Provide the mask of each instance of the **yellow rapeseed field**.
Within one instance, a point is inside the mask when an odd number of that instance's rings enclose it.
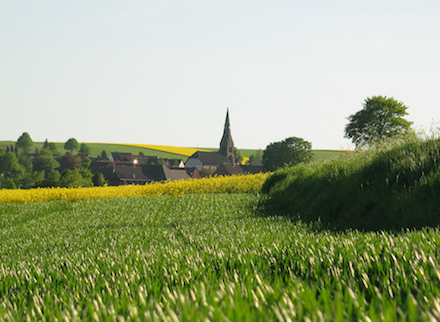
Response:
[[[64,200],[73,201],[87,199],[97,199],[153,195],[157,196],[164,195],[169,195],[180,196],[185,194],[224,193],[238,193],[259,192],[268,175],[260,172],[259,174],[223,177],[223,176],[198,179],[189,179],[162,183],[158,182],[144,185],[139,185],[108,187],[76,188],[42,188],[23,190],[20,189],[16,190],[4,189],[0,190],[0,204],[11,203],[23,203],[56,200]]]
[[[162,145],[152,145],[132,144],[118,144],[121,145],[133,146],[155,150],[180,155],[189,157],[190,156],[194,154],[195,152],[200,151],[211,152],[209,151],[210,150],[185,147],[164,146]]]
[[[119,144],[119,143],[116,145],[121,145],[134,146],[143,148],[147,148],[153,150],[175,154],[188,157],[192,156],[195,152],[199,151],[208,152],[212,152],[211,150],[195,148],[183,147],[166,146],[158,145],[153,145],[131,144]],[[246,164],[249,159],[249,157],[244,157],[240,164]]]

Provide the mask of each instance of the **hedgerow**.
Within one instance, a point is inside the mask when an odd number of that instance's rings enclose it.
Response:
[[[262,189],[269,197],[265,203],[266,211],[277,211],[310,222],[319,222],[329,228],[353,228],[369,230],[412,228],[419,228],[425,226],[437,226],[440,222],[440,139],[419,139],[413,138],[385,144],[363,151],[357,151],[329,161],[307,165],[303,164],[276,172],[267,180]]]

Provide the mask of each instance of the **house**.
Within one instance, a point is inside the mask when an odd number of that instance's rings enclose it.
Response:
[[[220,147],[218,152],[210,152],[198,151],[189,157],[185,164],[185,168],[196,168],[200,173],[203,168],[211,168],[216,169],[223,164],[235,164],[235,150],[234,143],[232,137],[230,128],[229,115],[229,111],[227,111],[226,118],[223,135],[220,143]]]
[[[130,185],[142,185],[150,182],[173,181],[192,178],[200,178],[200,175],[198,171],[182,168],[169,168],[164,165],[137,165],[127,161],[96,161],[91,167],[91,171],[93,174],[98,173],[102,173],[109,186]]]
[[[242,167],[238,164],[229,164],[225,163],[220,166],[214,174],[214,175],[223,176],[239,175],[243,175],[246,173],[245,172]]]
[[[198,151],[190,156],[185,164],[185,168],[195,168],[199,171],[202,171],[203,168],[217,168],[221,165],[225,163],[232,164],[232,161],[223,155],[217,152],[210,152]]]
[[[241,165],[242,170],[243,168],[244,173],[249,174],[254,174],[258,173],[263,172],[263,166],[261,163],[259,164],[256,163],[252,165]]]

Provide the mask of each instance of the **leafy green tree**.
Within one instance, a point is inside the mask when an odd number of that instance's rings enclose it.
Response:
[[[20,164],[24,166],[26,172],[32,172],[33,170],[33,159],[32,157],[28,155],[23,154],[18,156],[18,161]]]
[[[263,157],[263,150],[259,150],[252,154],[251,154],[247,163],[252,165],[258,161],[262,161]]]
[[[31,172],[26,172],[22,178],[20,187],[26,189],[34,187],[39,186],[41,182],[43,182],[45,178],[45,174],[44,171],[35,171]]]
[[[91,152],[91,148],[84,143],[81,143],[79,151],[79,153],[86,154],[90,154]]]
[[[312,145],[311,143],[301,138],[291,137],[282,141],[269,144],[263,152],[263,169],[266,171],[274,171],[280,168],[291,166],[301,163],[306,163],[312,161],[314,157],[312,150],[311,152]]]
[[[50,142],[49,145],[49,149],[52,153],[54,157],[57,157],[61,155],[61,153],[60,153],[56,144],[52,142]]]
[[[80,162],[81,169],[82,168],[87,168],[85,169],[89,168],[89,165],[90,167],[92,161],[91,160],[90,158],[87,157],[83,158]]]
[[[70,138],[70,139],[66,141],[64,145],[64,149],[69,151],[73,154],[74,149],[75,150],[78,150],[79,146],[79,144],[75,138]]]
[[[174,168],[178,168],[180,163],[178,159],[174,159],[173,158],[171,167]]]
[[[200,173],[201,177],[210,177],[214,175],[214,174],[217,170],[217,168],[213,167],[203,167]]]
[[[388,98],[385,96],[375,96],[366,99],[363,105],[363,109],[348,117],[349,122],[345,128],[345,138],[351,139],[357,148],[368,145],[377,140],[404,134],[410,131],[412,122],[406,120],[402,117],[408,115],[407,111],[408,107],[393,98]]]
[[[105,178],[102,173],[95,173],[92,178],[92,183],[93,181],[94,186],[105,186],[107,183],[105,179]]]
[[[235,162],[241,163],[243,160],[243,158],[239,149],[235,148],[234,147],[234,152]]]
[[[1,181],[1,188],[4,189],[17,189],[17,186],[14,180],[10,178],[5,178],[5,179]]]
[[[30,149],[33,145],[33,142],[30,136],[27,132],[24,132],[18,139],[16,143],[17,148],[22,149],[25,154],[29,154],[30,153]]]
[[[55,170],[53,170],[48,174],[47,178],[40,183],[40,187],[54,187],[59,186],[61,176],[59,172]]]
[[[103,150],[100,155],[99,157],[98,155],[99,160],[107,160],[108,158],[107,152],[104,150]]]
[[[167,165],[166,161],[162,158],[158,158],[156,164],[157,165]]]
[[[43,145],[43,148],[41,149],[49,149],[49,143],[47,139],[46,139]]]
[[[92,187],[93,183],[91,179],[92,176],[90,172],[86,169],[78,169],[77,168],[70,170],[71,169],[64,170],[61,174],[60,180],[59,182],[59,186],[63,187],[67,187],[71,188],[76,187]],[[84,171],[80,171],[82,170],[86,170],[88,171],[87,176]],[[88,173],[90,173],[90,177],[89,178]],[[83,176],[86,175],[86,178]]]
[[[0,174],[3,174],[4,179],[5,178],[9,178],[13,180],[17,183],[18,183],[18,181],[22,179],[26,171],[25,167],[18,162],[18,159],[14,152],[7,152],[5,153],[0,155]]]
[[[40,156],[36,157],[34,163],[34,170],[37,171],[43,171],[48,174],[58,167],[60,167],[60,163],[55,160],[53,156],[51,151],[48,149],[43,149],[41,152]]]

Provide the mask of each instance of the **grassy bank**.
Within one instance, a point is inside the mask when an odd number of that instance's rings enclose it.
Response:
[[[397,233],[348,233],[318,232],[281,216],[258,216],[253,209],[260,196],[256,194],[196,194],[181,196],[156,196],[74,201],[61,201],[0,205],[0,321],[285,321],[431,321],[440,319],[440,278],[439,264],[440,232],[436,229]]]
[[[273,174],[263,186],[263,190],[270,198],[266,205],[268,209],[299,218],[307,222],[320,222],[328,227],[365,229],[369,230],[411,228],[418,228],[426,226],[437,226],[440,222],[440,140],[436,139],[425,140],[415,139],[408,139],[388,143],[372,149],[342,155],[326,162],[302,165],[282,170]]]

